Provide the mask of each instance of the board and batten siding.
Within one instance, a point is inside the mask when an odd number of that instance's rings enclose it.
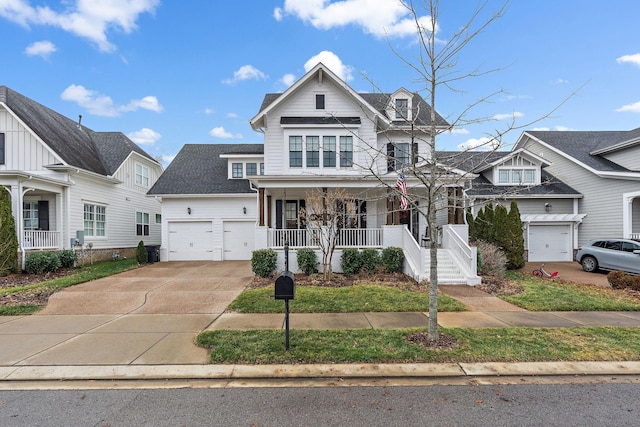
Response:
[[[371,151],[360,139],[367,141],[374,146],[378,142],[373,119],[365,115],[363,110],[352,97],[346,94],[343,89],[336,86],[332,81],[325,79],[321,85],[316,79],[311,79],[286,99],[267,115],[267,131],[265,135],[265,175],[272,175],[286,174],[290,175],[307,173],[311,170],[315,173],[335,175],[361,173],[357,165],[369,165],[372,157]],[[353,141],[354,167],[348,168],[298,168],[289,168],[289,148],[287,135],[330,135],[338,137],[342,135],[354,135]],[[283,128],[280,123],[280,118],[284,116],[323,117],[337,116],[346,117],[361,117],[361,124],[357,127],[346,128],[340,125],[307,126]],[[315,94],[325,94],[325,109],[321,110],[315,109]],[[335,146],[339,147],[339,141],[337,137]]]
[[[146,193],[157,180],[162,172],[162,167],[158,164],[139,154],[134,152],[126,159],[114,174],[113,177],[123,182],[122,186],[139,192]],[[141,186],[136,184],[135,179],[136,174],[135,167],[136,164],[140,164],[146,166],[149,170],[149,186],[147,187]]]
[[[5,133],[5,164],[0,166],[0,170],[41,171],[45,170],[44,165],[48,165],[62,162],[63,161],[50,150],[31,132],[20,123],[15,117],[5,110],[0,110],[0,132]]]
[[[160,254],[161,260],[168,260],[168,253],[171,249],[169,245],[169,223],[173,222],[206,221],[211,221],[213,234],[213,260],[218,261],[222,260],[224,248],[223,249],[224,234],[223,225],[224,221],[251,221],[255,224],[257,220],[257,197],[253,194],[235,196],[231,195],[226,196],[198,197],[191,198],[185,197],[164,197],[162,203],[162,237]],[[246,206],[247,214],[243,213]],[[190,207],[191,214],[187,213]]]
[[[602,178],[535,140],[528,138],[521,142],[519,146],[525,148],[551,162],[551,165],[546,168],[550,173],[569,185],[584,196],[578,201],[579,213],[586,215],[579,229],[579,240],[577,244],[581,245],[594,238],[607,237],[622,237],[623,229],[622,219],[623,205],[622,194],[638,191],[638,182],[629,180]]]

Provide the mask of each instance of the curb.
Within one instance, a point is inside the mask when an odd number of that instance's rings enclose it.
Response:
[[[390,364],[322,364],[286,365],[122,365],[100,366],[22,366],[0,367],[0,381],[51,381],[80,380],[234,380],[264,379],[391,378],[413,378],[509,376],[612,375],[640,375],[640,361],[622,361],[620,362],[560,362],[484,363]]]

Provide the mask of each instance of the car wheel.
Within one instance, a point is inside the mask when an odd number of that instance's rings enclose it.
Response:
[[[596,272],[598,269],[598,264],[597,259],[591,256],[586,256],[582,258],[581,263],[582,267],[585,272]]]

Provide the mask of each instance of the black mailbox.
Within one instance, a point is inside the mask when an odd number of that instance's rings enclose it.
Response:
[[[276,279],[275,284],[275,299],[285,300],[294,299],[295,285],[295,278],[293,274],[289,271],[285,271]]]

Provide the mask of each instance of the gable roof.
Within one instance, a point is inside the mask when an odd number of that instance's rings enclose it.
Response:
[[[338,77],[329,69],[321,63],[319,63],[283,93],[267,93],[264,97],[258,113],[255,117],[250,120],[251,125],[255,129],[262,117],[292,93],[298,89],[304,83],[317,73],[321,72],[325,73],[357,101],[388,122],[397,125],[406,125],[406,122],[393,120],[387,115],[387,108],[392,97],[396,93],[360,93],[356,92],[345,82]],[[417,93],[412,93],[412,111],[417,111],[418,115],[415,119],[415,124],[419,126],[428,126],[431,122],[431,106]],[[441,116],[436,111],[436,126],[441,127],[448,127],[449,123]]]
[[[65,164],[102,175],[112,175],[131,152],[134,151],[156,163],[156,161],[121,132],[96,132],[5,86],[0,86],[0,101],[45,143],[52,150],[62,159]]]
[[[599,172],[632,172],[632,171],[601,156],[593,153],[614,146],[629,140],[637,130],[633,131],[525,131],[522,135],[527,135],[545,144],[571,158]],[[522,146],[519,141],[518,146]]]
[[[228,179],[228,159],[219,157],[224,154],[248,154],[263,155],[264,149],[263,144],[185,144],[147,194],[152,195],[194,195],[246,193],[254,194],[247,179]]]

